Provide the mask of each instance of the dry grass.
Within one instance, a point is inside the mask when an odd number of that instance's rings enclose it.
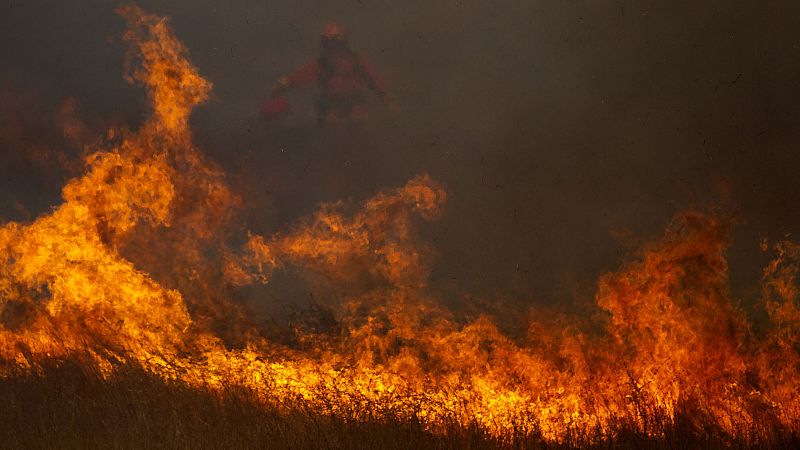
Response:
[[[534,433],[524,433],[502,440],[495,439],[476,427],[451,426],[438,435],[426,432],[418,422],[393,419],[358,421],[321,416],[298,405],[286,414],[257,402],[248,392],[233,388],[221,393],[192,388],[178,382],[166,382],[136,367],[122,367],[112,379],[104,380],[94,371],[76,363],[68,361],[44,366],[38,374],[23,373],[0,380],[0,447],[12,449],[49,448],[67,449],[78,448],[126,449],[155,448],[195,449],[204,448],[237,449],[533,449],[563,448],[672,449],[697,448],[800,448],[800,440],[796,433],[776,433],[767,441],[747,443],[731,440],[712,427],[697,426],[698,420],[667,421],[650,419],[651,424],[660,429],[664,436],[656,440],[626,426],[622,419],[615,437],[590,446],[593,436],[587,432],[576,433],[566,442],[558,444],[544,442]]]

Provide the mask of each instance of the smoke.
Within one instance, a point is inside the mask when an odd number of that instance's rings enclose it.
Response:
[[[513,121],[493,121],[497,110],[484,109],[472,125],[449,129],[447,117],[430,127],[424,114],[375,118],[367,127],[316,129],[302,114],[204,154],[194,139],[213,141],[213,126],[189,120],[194,109],[211,98],[212,83],[201,76],[166,19],[132,5],[116,9],[127,23],[125,80],[146,89],[146,114],[134,128],[115,126],[100,134],[98,125],[83,119],[77,101],[68,96],[54,111],[53,122],[60,130],[44,154],[80,145],[84,170],[64,184],[59,204],[29,220],[5,223],[0,229],[0,359],[34,370],[41,358],[78,357],[110,374],[117,362],[131,360],[164,377],[211,389],[240,384],[263,400],[285,407],[300,403],[314,412],[355,418],[390,417],[419,420],[428,428],[473,424],[499,437],[522,431],[558,441],[575,429],[610,435],[625,422],[651,436],[660,436],[679,414],[689,413],[694,426],[710,425],[734,437],[761,440],[796,424],[797,245],[782,241],[774,246],[777,256],[760,275],[766,326],[755,333],[729,290],[729,257],[736,214],[726,207],[676,213],[664,232],[632,253],[619,269],[603,274],[588,310],[576,319],[535,307],[523,318],[505,303],[459,305],[459,296],[489,288],[514,293],[502,262],[514,258],[535,227],[518,236],[499,211],[512,205],[503,193],[518,189],[513,180],[542,173],[521,163],[498,179],[488,171],[480,180],[483,207],[465,215],[465,167],[454,162],[496,132],[519,130]],[[249,299],[262,302],[282,295],[281,287],[318,294],[304,315],[270,330],[234,299],[253,283],[267,283]],[[428,130],[440,130],[425,149],[448,149],[422,160],[446,182],[424,172],[401,183],[388,183],[421,161],[408,159],[405,166],[376,158],[377,169],[369,166],[371,151],[411,149]],[[550,188],[538,193],[578,218],[588,219],[608,193],[572,178],[566,191]],[[251,192],[274,180],[301,188],[297,203],[264,205]],[[291,163],[304,162],[302,176],[268,176],[272,171],[254,151],[277,154],[275,148]],[[571,255],[585,237],[564,221],[564,239],[551,242],[554,260]],[[683,194],[695,204],[735,194],[728,174],[715,181],[717,193],[702,195],[689,184]],[[9,143],[24,143],[25,130],[42,126],[35,120],[19,120],[8,126]],[[470,283],[452,275],[460,263],[482,275]],[[259,146],[227,158],[218,153],[236,143]],[[588,125],[565,141],[580,150],[579,138],[599,131]],[[22,151],[23,159],[39,155],[40,141],[34,138]],[[525,209],[547,224],[549,206]],[[622,242],[635,242],[621,224],[613,232]],[[457,16],[441,33],[463,32]],[[456,259],[448,243],[457,238],[464,258]],[[619,167],[620,174],[643,180],[633,167]],[[269,291],[277,272],[291,280]],[[374,183],[397,185],[359,196]],[[552,274],[530,274],[530,287]],[[276,221],[275,211],[304,218]],[[464,90],[465,78],[454,77],[450,86]],[[366,198],[329,201],[331,195]],[[309,200],[324,201],[306,214]],[[526,142],[534,149],[540,142],[534,134]],[[496,251],[503,261],[483,260]],[[756,243],[761,251],[770,246],[764,238]],[[574,274],[597,262],[589,258]],[[461,315],[478,305],[476,317]],[[373,177],[357,176],[374,168]]]
[[[244,227],[266,235],[313,211],[319,202],[367,198],[384,186],[400,184],[425,169],[449,191],[448,214],[423,230],[440,252],[430,283],[443,289],[478,298],[505,297],[524,309],[530,304],[567,304],[591,298],[598,275],[614,267],[626,249],[613,235],[653,236],[668,218],[687,205],[715,200],[711,180],[722,177],[732,185],[731,202],[747,222],[736,227],[731,255],[734,295],[750,302],[757,296],[759,271],[768,258],[755,245],[764,236],[777,240],[800,224],[791,194],[797,162],[797,90],[793,88],[797,64],[794,36],[798,14],[767,4],[678,1],[667,6],[647,1],[488,4],[472,1],[441,4],[380,2],[239,2],[142,2],[142,6],[169,17],[201,71],[217,88],[193,119],[198,145],[229,174],[230,184],[244,202]],[[122,81],[120,26],[107,2],[89,0],[59,4],[13,1],[4,6],[0,52],[10,93],[37,92],[42,123],[33,126],[33,136],[49,129],[55,140],[46,146],[49,159],[57,146],[73,144],[51,127],[58,104],[74,97],[87,116],[112,118],[135,129],[146,117],[145,99]],[[393,120],[376,113],[367,129],[351,135],[330,135],[314,127],[309,91],[293,98],[296,116],[266,127],[257,115],[258,107],[274,80],[316,55],[320,27],[331,18],[350,27],[354,49],[370,56],[398,99],[399,113]],[[31,219],[49,208],[58,197],[59,186],[72,173],[53,175],[47,168],[5,165],[3,217]],[[2,140],[3,155],[35,154],[34,145],[22,145],[17,137]],[[103,135],[106,126],[94,126],[93,133]]]

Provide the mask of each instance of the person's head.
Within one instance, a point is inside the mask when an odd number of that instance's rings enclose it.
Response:
[[[329,21],[325,26],[321,38],[321,45],[324,50],[327,50],[347,47],[348,43],[348,34],[346,28],[340,24],[334,21]]]

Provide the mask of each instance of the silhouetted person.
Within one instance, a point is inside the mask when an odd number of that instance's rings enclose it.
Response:
[[[272,99],[265,104],[264,113],[268,118],[273,117],[288,109],[288,105],[282,95],[288,89],[316,86],[315,106],[319,123],[324,124],[334,122],[365,120],[368,116],[366,101],[367,90],[374,92],[390,108],[392,100],[386,89],[383,80],[377,75],[368,59],[352,50],[348,43],[347,33],[343,26],[335,22],[330,22],[325,26],[321,39],[321,52],[319,56],[296,71],[278,80],[272,90]]]

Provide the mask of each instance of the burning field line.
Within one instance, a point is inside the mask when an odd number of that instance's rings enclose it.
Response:
[[[86,173],[63,187],[63,204],[29,224],[9,223],[0,228],[0,356],[5,360],[4,383],[49,376],[56,361],[78,361],[114,387],[120,372],[135,366],[147,380],[178,390],[196,389],[201,397],[243,389],[268,411],[290,415],[299,410],[326,420],[407,427],[415,423],[421,436],[451,436],[454,429],[475,430],[483,443],[561,442],[565,445],[610,442],[634,435],[638,439],[669,439],[680,429],[694,438],[704,433],[720,444],[782,442],[797,435],[800,379],[800,313],[797,306],[799,245],[779,242],[776,259],[763,271],[764,301],[772,323],[767,332],[756,335],[728,293],[727,251],[732,220],[721,215],[687,211],[677,216],[659,240],[645,246],[616,272],[603,275],[596,299],[603,335],[591,335],[568,318],[558,324],[531,321],[527,336],[513,339],[503,334],[488,315],[466,323],[455,318],[427,289],[435,251],[416,237],[415,223],[442,215],[447,193],[442,185],[423,173],[398,188],[384,190],[355,208],[343,203],[321,205],[317,212],[273,236],[250,235],[243,246],[233,246],[230,239],[241,200],[225,184],[225,174],[194,146],[188,120],[193,108],[207,99],[212,85],[198,74],[164,18],[151,15],[132,5],[117,10],[128,23],[127,79],[146,86],[153,113],[138,131],[109,130],[105,145],[86,158]],[[290,266],[342,297],[333,307],[335,330],[293,328],[291,343],[268,339],[245,319],[247,313],[229,299],[231,288],[270,281],[271,272]]]

